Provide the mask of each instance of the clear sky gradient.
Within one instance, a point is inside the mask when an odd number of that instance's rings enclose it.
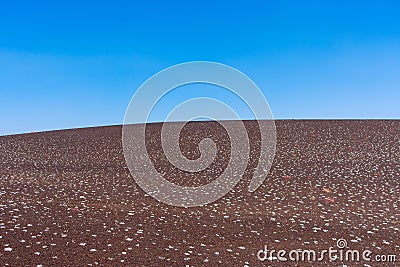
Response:
[[[140,84],[156,72],[178,63],[197,60],[216,61],[230,65],[244,72],[258,84],[269,101],[273,113],[276,119],[375,118],[400,118],[400,1],[392,1],[166,1],[0,1],[0,135],[57,129],[116,124],[122,124],[125,110],[131,97]],[[175,94],[173,101],[182,96]]]

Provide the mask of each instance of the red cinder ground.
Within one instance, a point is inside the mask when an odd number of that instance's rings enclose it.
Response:
[[[231,192],[221,199],[204,207],[180,208],[163,204],[148,196],[137,186],[126,167],[122,151],[120,126],[91,128],[0,137],[0,265],[5,266],[105,266],[342,266],[399,266],[400,258],[400,202],[400,121],[277,121],[277,152],[272,169],[263,185],[254,194],[247,191],[253,168],[257,163],[257,132],[254,122],[245,122],[252,137],[251,158],[245,176]],[[148,149],[153,161],[168,180],[185,185],[200,185],[215,179],[226,167],[230,154],[226,134],[216,122],[198,122],[189,124],[182,133],[181,148],[188,157],[195,158],[199,156],[195,141],[207,136],[217,141],[218,157],[209,169],[197,175],[190,175],[173,168],[160,153],[159,124],[148,126]],[[397,263],[325,261],[319,262],[291,262],[259,261],[256,253],[266,245],[271,249],[279,250],[312,249],[318,251],[335,247],[339,238],[347,239],[349,249],[370,250],[375,254],[397,254]]]

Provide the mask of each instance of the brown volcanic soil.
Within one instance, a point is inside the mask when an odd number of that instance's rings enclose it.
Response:
[[[0,264],[12,266],[85,266],[89,265],[128,266],[296,266],[396,266],[396,263],[358,263],[337,261],[324,263],[259,261],[255,254],[266,245],[271,249],[313,249],[319,251],[336,246],[336,239],[345,238],[350,249],[370,250],[377,254],[396,254],[400,261],[400,246],[400,121],[277,121],[278,144],[274,164],[264,184],[254,193],[246,192],[253,168],[257,163],[257,134],[253,122],[245,122],[252,136],[252,157],[245,175],[232,192],[216,202],[198,208],[179,208],[160,203],[145,194],[136,184],[125,165],[121,142],[121,126],[116,126],[37,133],[0,137]],[[190,175],[173,168],[160,153],[157,133],[160,125],[151,125],[148,132],[151,155],[159,170],[165,172],[165,177],[178,184],[193,185],[205,184],[218,176],[226,165],[230,152],[224,132],[216,123],[197,122],[187,125],[182,136],[181,148],[190,159],[199,157],[196,142],[206,135],[218,141],[218,157],[209,169],[197,175]]]

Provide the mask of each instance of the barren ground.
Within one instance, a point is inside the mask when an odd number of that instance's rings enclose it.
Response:
[[[281,263],[257,260],[256,253],[265,246],[277,250],[312,249],[318,251],[335,247],[338,238],[347,239],[349,249],[370,250],[375,254],[397,254],[397,267],[400,261],[400,121],[277,121],[277,152],[272,169],[263,185],[254,194],[246,191],[257,156],[257,134],[252,134],[252,156],[246,173],[234,190],[218,201],[199,208],[179,208],[160,203],[145,194],[135,183],[126,166],[122,151],[120,126],[67,130],[0,137],[0,266],[90,266],[97,265],[122,266],[315,266],[396,266],[396,263],[354,262],[291,262]],[[178,184],[195,185],[207,183],[223,171],[229,157],[229,151],[224,133],[215,122],[190,123],[182,134],[182,149],[190,157],[197,158],[196,141],[207,135],[217,141],[219,156],[209,169],[197,175],[189,175],[173,168],[161,154],[157,134],[160,125],[151,125],[149,129],[149,150],[153,160],[166,178]],[[253,122],[247,122],[249,132],[254,131]]]

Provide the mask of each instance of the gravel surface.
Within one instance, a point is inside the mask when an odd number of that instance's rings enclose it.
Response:
[[[251,157],[244,177],[232,191],[220,200],[202,207],[190,208],[173,207],[159,202],[144,193],[135,183],[126,166],[122,151],[120,126],[90,128],[27,134],[0,137],[0,264],[6,266],[91,266],[96,265],[119,266],[361,266],[400,266],[400,256],[400,121],[277,121],[277,152],[272,169],[263,185],[255,193],[248,193],[247,188],[259,154],[257,128],[253,122],[245,122],[251,137]],[[217,158],[208,169],[196,174],[185,173],[174,168],[162,154],[159,139],[160,123],[148,126],[148,150],[155,165],[165,178],[177,184],[189,186],[205,184],[217,178],[227,165],[230,154],[229,143],[226,133],[216,122],[188,123],[182,133],[181,149],[188,158],[199,158],[199,152],[196,145],[204,136],[217,140]],[[326,259],[320,262],[293,262],[259,261],[256,253],[266,245],[271,249],[280,250],[311,249],[320,251],[335,247],[337,239],[345,238],[350,249],[371,250],[374,255],[397,254],[397,263],[356,263],[340,261],[330,262]]]

